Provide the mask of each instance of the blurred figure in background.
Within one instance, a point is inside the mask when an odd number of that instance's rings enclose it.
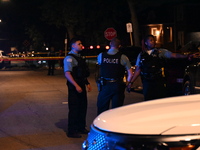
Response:
[[[54,75],[54,73],[56,61],[56,60],[52,58],[48,60],[48,75]],[[57,56],[55,50],[55,49],[52,45],[50,48],[50,52],[48,53],[48,57],[53,57]]]
[[[59,68],[62,69],[63,69],[64,64],[63,63],[63,59],[59,59]],[[64,54],[62,50],[59,50],[59,57],[65,56],[64,55]]]

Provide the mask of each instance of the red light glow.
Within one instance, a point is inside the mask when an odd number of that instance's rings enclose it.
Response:
[[[109,46],[104,47],[107,49],[109,49]]]

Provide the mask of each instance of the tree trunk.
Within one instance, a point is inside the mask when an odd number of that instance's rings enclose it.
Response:
[[[137,16],[135,11],[135,7],[134,0],[127,0],[129,7],[131,15],[131,19],[133,28],[133,37],[134,41],[133,43],[134,45],[139,47],[140,46],[141,46],[140,40],[139,36],[140,38],[140,33],[139,28]]]
[[[73,26],[67,24],[67,23],[65,24],[66,30],[66,35],[64,40],[65,44],[65,55],[66,57],[68,50],[69,52],[68,46],[71,46],[69,44],[71,43],[69,43],[72,38],[74,38]]]
[[[68,35],[67,36],[68,40],[70,40],[75,37],[74,36],[73,26],[71,25],[66,25],[67,33]]]

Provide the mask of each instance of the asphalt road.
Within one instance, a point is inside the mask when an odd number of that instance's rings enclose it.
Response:
[[[69,138],[66,136],[68,107],[66,79],[65,78],[62,69],[55,69],[55,76],[47,76],[47,69],[25,70],[18,71],[10,69],[8,70],[0,71],[0,88],[1,86],[0,95],[0,149],[3,150],[80,150],[83,141],[86,139],[87,135],[85,135],[79,139]],[[87,125],[87,129],[89,129],[92,122],[96,115],[96,101],[98,92],[94,78],[94,74],[92,73],[89,79],[93,88],[92,92],[88,92],[88,104]],[[143,97],[142,94],[135,92],[127,93],[126,92],[125,105],[142,101]]]

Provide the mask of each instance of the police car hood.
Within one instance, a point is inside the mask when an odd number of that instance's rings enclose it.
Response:
[[[149,134],[154,135],[163,135],[186,134],[193,134],[200,133],[200,94],[194,95],[174,97],[137,103],[120,107],[118,108],[108,110],[97,116],[93,123],[94,126],[102,130],[111,132],[127,134],[140,134],[145,135]]]

